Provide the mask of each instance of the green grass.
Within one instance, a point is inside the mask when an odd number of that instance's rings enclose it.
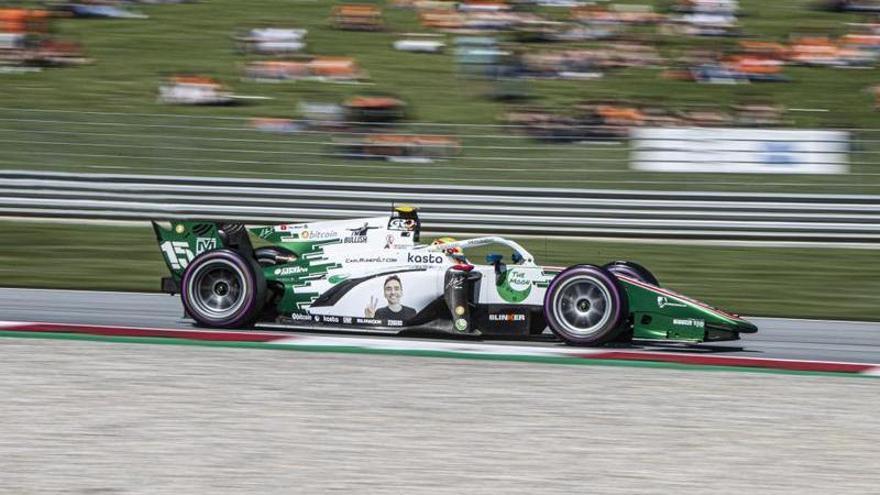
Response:
[[[860,142],[854,148],[852,174],[837,176],[776,176],[643,173],[629,170],[625,145],[548,145],[529,140],[501,128],[444,127],[403,129],[453,133],[461,138],[464,153],[454,159],[429,165],[357,161],[328,156],[330,135],[275,136],[253,131],[244,120],[214,120],[201,117],[243,118],[258,116],[294,117],[299,101],[337,101],[361,92],[394,93],[409,102],[409,120],[445,123],[497,124],[508,105],[485,98],[487,84],[457,76],[451,50],[441,55],[401,53],[390,48],[400,32],[423,31],[413,11],[385,7],[387,32],[351,32],[332,29],[327,21],[334,2],[275,0],[211,0],[192,4],[137,7],[152,17],[148,20],[60,20],[56,25],[59,36],[81,41],[95,64],[79,67],[48,69],[41,73],[0,76],[0,168],[102,172],[118,172],[282,178],[371,180],[401,182],[669,189],[859,193],[878,193],[878,143]],[[534,81],[532,104],[565,109],[581,99],[621,98],[676,108],[706,106],[722,108],[756,98],[772,100],[791,108],[821,108],[830,112],[789,112],[792,125],[810,127],[875,127],[877,118],[871,95],[863,90],[877,81],[877,70],[838,70],[827,68],[788,68],[792,84],[706,85],[660,79],[658,69],[617,70],[598,81]],[[241,68],[248,58],[235,50],[232,34],[238,29],[261,25],[285,25],[307,27],[310,54],[353,55],[370,74],[370,85],[325,84],[316,82],[265,84],[241,81]],[[780,0],[772,3],[744,0],[742,22],[746,33],[758,39],[784,41],[790,32],[844,32],[844,23],[859,20],[859,16],[812,11],[813,0]],[[240,94],[268,96],[273,99],[234,107],[162,106],[155,101],[158,84],[165,75],[192,71],[216,76]],[[649,35],[665,55],[678,55],[688,46],[732,47],[736,39],[671,38]],[[30,112],[10,109],[66,110],[74,113]],[[877,133],[857,134],[859,140],[877,140]],[[86,114],[82,111],[121,112],[116,115]],[[544,44],[529,49],[553,49],[558,45]],[[160,113],[192,118],[145,116]],[[564,17],[565,9],[551,11]]]
[[[578,263],[602,263],[619,259],[637,260],[651,269],[665,286],[729,310],[749,315],[880,320],[877,296],[880,291],[880,269],[874,251],[795,248],[751,248],[524,239],[519,241],[536,256],[538,264],[567,265]],[[0,285],[11,287],[29,287],[140,291],[158,291],[160,277],[168,275],[149,226],[135,227],[57,224],[2,221],[0,227]]]

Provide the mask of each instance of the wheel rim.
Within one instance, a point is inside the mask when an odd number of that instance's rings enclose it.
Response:
[[[560,288],[554,304],[555,312],[558,316],[559,322],[565,331],[581,336],[588,336],[602,331],[607,324],[611,317],[613,308],[612,296],[607,287],[598,280],[592,277],[578,277],[565,282]]]
[[[213,319],[227,318],[235,314],[244,304],[247,291],[246,277],[240,268],[228,262],[219,260],[198,267],[193,275],[189,290],[190,301],[197,311]]]

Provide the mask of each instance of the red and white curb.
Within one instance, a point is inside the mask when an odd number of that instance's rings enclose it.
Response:
[[[503,345],[487,343],[457,342],[437,340],[408,340],[392,337],[342,337],[307,335],[293,335],[288,332],[258,331],[232,331],[193,329],[176,329],[32,322],[0,322],[0,335],[4,332],[63,333],[110,337],[165,338],[193,341],[243,343],[258,343],[287,346],[294,348],[358,349],[393,352],[434,352],[464,357],[471,356],[493,356],[512,359],[529,357],[579,359],[587,361],[615,361],[665,363],[683,365],[768,369],[801,372],[822,372],[880,376],[880,364],[710,355],[685,352],[671,352],[574,348],[562,345],[555,346]]]

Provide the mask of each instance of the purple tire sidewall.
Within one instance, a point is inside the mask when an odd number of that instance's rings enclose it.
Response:
[[[566,269],[557,275],[552,281],[546,292],[543,305],[545,317],[551,328],[558,327],[557,323],[558,319],[553,310],[552,298],[553,294],[561,284],[574,276],[585,275],[592,276],[604,282],[608,287],[611,295],[614,308],[614,313],[612,317],[609,321],[614,322],[615,326],[619,325],[622,315],[623,307],[621,289],[616,279],[606,270],[594,265],[576,265]]]
[[[242,324],[248,319],[257,299],[257,281],[252,268],[242,257],[233,251],[225,250],[217,250],[208,252],[195,258],[184,272],[181,282],[181,299],[186,310],[195,319],[200,322],[211,326],[226,327],[234,327]],[[201,321],[190,309],[190,304],[187,298],[188,288],[194,268],[216,259],[223,259],[231,262],[240,268],[248,278],[247,282],[251,288],[250,293],[245,302],[235,315],[226,319],[215,322]]]

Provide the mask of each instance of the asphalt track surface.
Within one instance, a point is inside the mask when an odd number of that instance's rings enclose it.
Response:
[[[0,338],[0,495],[57,493],[126,495],[343,493],[424,494],[692,494],[875,494],[880,483],[880,416],[877,412],[878,380],[848,376],[795,375],[602,366],[574,366],[416,357],[25,338]],[[169,296],[33,290],[0,290],[0,319],[183,328],[178,300]],[[760,320],[764,333],[742,342],[745,352],[816,352],[815,347],[826,344],[835,357],[875,359],[877,324]]]
[[[689,352],[728,356],[851,362],[880,364],[880,323],[764,318],[748,318],[759,326],[758,334],[744,335],[740,341],[683,348],[679,346],[634,346],[633,350]],[[182,307],[178,297],[160,294],[0,288],[0,320],[155,327],[162,328],[193,328],[190,323],[182,319]],[[551,346],[563,345],[550,339],[549,335],[541,342],[530,341],[528,345]],[[524,345],[522,341],[493,341],[495,345]],[[346,333],[347,338],[358,339],[361,335]],[[408,337],[388,336],[393,339],[404,339]]]

